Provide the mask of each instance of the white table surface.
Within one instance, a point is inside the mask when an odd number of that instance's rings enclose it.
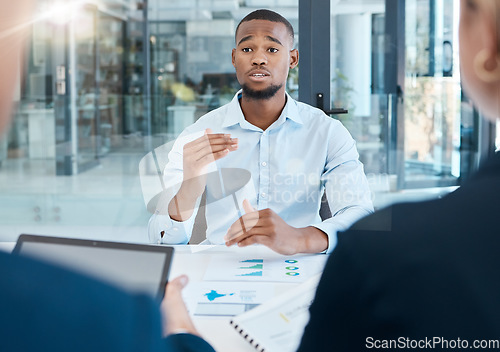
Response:
[[[170,278],[174,278],[181,274],[187,274],[191,282],[203,281],[205,270],[212,256],[252,256],[268,258],[278,258],[282,256],[263,246],[250,246],[245,248],[218,246],[173,246],[175,250],[173,264],[171,269]],[[230,324],[230,317],[206,317],[194,316],[193,319],[195,325],[200,333],[218,352],[251,351],[255,352],[254,348],[240,336]],[[274,296],[278,295],[292,289],[298,285],[295,283],[289,283],[267,282],[266,285],[271,285],[274,289]]]
[[[182,274],[188,275],[190,282],[198,282],[203,281],[203,276],[212,256],[245,256],[249,255],[270,258],[278,258],[282,256],[263,246],[250,246],[245,248],[218,246],[201,246],[180,245],[171,247],[175,249],[173,261],[170,273],[170,278],[174,278]],[[229,324],[230,317],[198,316],[194,316],[193,319],[195,325],[202,336],[219,352],[233,352],[237,351],[246,352],[255,352],[255,349],[238,334],[234,328]],[[287,283],[269,282],[265,284],[273,286],[275,296],[292,289],[298,285],[294,283]],[[15,247],[15,242],[0,242],[0,250],[10,252]]]

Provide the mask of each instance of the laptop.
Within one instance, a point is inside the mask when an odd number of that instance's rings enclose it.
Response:
[[[157,299],[163,298],[173,255],[173,247],[88,240],[21,234],[18,239],[13,254],[26,256],[66,268],[100,280],[134,293],[145,293]]]

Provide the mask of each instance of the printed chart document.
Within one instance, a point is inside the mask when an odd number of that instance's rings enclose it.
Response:
[[[232,318],[230,323],[240,335],[259,351],[272,352],[289,352],[296,351],[305,327],[309,320],[309,308],[314,298],[316,290],[321,274],[317,274],[292,290],[276,297],[247,312]]]
[[[189,284],[183,291],[183,296],[189,313],[193,316],[210,316],[231,317],[245,312],[274,297],[274,288],[264,283],[230,282],[196,282]]]
[[[328,256],[321,254],[313,255],[287,256],[274,257],[256,256],[237,257],[217,256],[212,257],[203,277],[204,281],[223,281],[276,282],[301,283],[318,273],[322,272]]]

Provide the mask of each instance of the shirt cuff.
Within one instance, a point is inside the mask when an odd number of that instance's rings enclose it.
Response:
[[[326,234],[328,238],[328,246],[326,250],[319,253],[324,253],[329,254],[332,252],[335,247],[337,243],[337,229],[335,225],[330,223],[322,222],[322,223],[311,225],[312,226],[320,230]]]
[[[150,217],[148,225],[148,232],[149,242],[153,244],[162,244],[162,239],[165,235],[165,231],[172,226],[171,221],[172,221],[168,215],[161,215],[155,213]]]
[[[169,215],[152,214],[148,226],[148,234],[150,242],[154,244],[187,244],[189,241],[191,236],[192,230],[197,213],[197,209],[193,213],[190,218],[182,222],[171,219]]]
[[[161,244],[187,244],[190,239],[193,226],[197,211],[195,211],[190,218],[184,221],[177,221],[169,217],[170,221],[170,226],[161,240]]]

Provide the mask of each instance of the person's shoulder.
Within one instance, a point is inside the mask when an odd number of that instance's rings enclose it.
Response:
[[[392,216],[395,207],[398,208],[398,204],[397,206],[392,205],[379,210],[361,219],[352,225],[349,231],[361,233],[364,231],[388,231],[392,229]]]
[[[470,209],[465,209],[469,206],[482,208],[480,205],[467,205],[466,198],[459,192],[455,191],[438,197],[421,201],[396,203],[382,208],[359,220],[344,232],[339,233],[338,240],[348,246],[365,247],[372,251],[376,248],[383,251],[389,248],[399,247],[403,248],[424,246],[437,240],[447,238],[451,240],[463,235],[466,228],[474,227],[474,222],[467,217],[467,213],[470,213]]]
[[[383,208],[359,220],[348,229],[337,233],[337,244],[332,255],[336,255],[340,253],[340,257],[350,261],[350,265],[356,267],[364,272],[377,273],[386,270],[401,270],[407,264],[405,255],[420,251],[431,242],[426,240],[425,221],[421,220],[426,217],[422,212],[422,205],[418,203],[400,203]],[[392,268],[393,263],[398,263],[398,268]],[[422,217],[415,216],[417,214],[422,215]]]
[[[216,133],[221,127],[228,113],[228,108],[229,103],[210,111],[206,113],[200,117],[193,123],[184,129],[181,133],[176,140],[177,143],[183,144],[188,142],[199,137],[203,134],[205,129],[210,128]]]
[[[447,206],[440,197],[421,201],[409,201],[396,203],[382,208],[356,222],[350,229],[357,231],[395,231],[411,229],[413,224],[421,225],[426,224],[421,219],[428,219],[433,214],[437,216],[441,216],[448,211]]]
[[[200,117],[198,119],[192,126],[205,125],[222,124],[226,115],[228,110],[228,105],[231,103],[228,103],[208,112],[204,114]]]
[[[0,326],[8,326],[11,333],[3,346],[7,351],[36,349],[41,345],[52,351],[61,351],[73,346],[74,351],[106,350],[119,350],[124,343],[123,334],[130,336],[142,325],[147,332],[141,331],[127,341],[149,350],[148,344],[161,344],[160,316],[157,303],[150,297],[130,294],[108,284],[67,269],[22,256],[0,253],[0,268],[7,268],[0,274],[0,297],[6,306],[0,317]],[[92,336],[92,339],[82,339],[84,333]],[[30,338],[22,340],[28,330]],[[73,345],[76,340],[81,341],[77,347]]]
[[[46,280],[53,280],[61,284],[63,288],[72,289],[78,286],[83,286],[98,290],[103,289],[115,294],[120,294],[123,292],[115,287],[107,284],[99,280],[72,270],[65,267],[56,265],[40,260],[26,256],[0,253],[0,268],[7,264],[9,265],[9,275],[11,280],[27,287],[43,287]],[[47,289],[53,289],[48,286]]]
[[[380,209],[356,222],[347,230],[343,232],[339,237],[343,237],[357,247],[360,243],[369,243],[373,241],[369,246],[385,246],[384,241],[393,243],[401,240],[406,241],[410,241],[414,238],[419,238],[424,228],[431,228],[434,224],[428,224],[431,215],[438,216],[442,212],[447,210],[442,208],[441,200],[437,199],[420,202],[413,202],[397,203]],[[426,221],[421,220],[426,219]]]
[[[304,118],[311,118],[327,120],[331,118],[327,115],[326,115],[324,111],[319,108],[313,106],[309,104],[296,100],[292,99],[292,103],[297,107],[298,111],[301,115],[305,114]]]
[[[292,99],[292,104],[294,104],[300,117],[305,125],[315,129],[317,131],[321,131],[330,133],[334,132],[337,133],[340,129],[344,130],[345,128],[342,123],[338,120],[328,115],[322,110],[309,104]]]
[[[204,114],[197,119],[198,120],[186,129],[187,131],[192,132],[203,130],[207,128],[212,128],[217,133],[216,129],[222,128],[228,116],[232,116],[238,113],[239,105],[237,104],[237,100],[233,99],[232,101],[221,106]]]

